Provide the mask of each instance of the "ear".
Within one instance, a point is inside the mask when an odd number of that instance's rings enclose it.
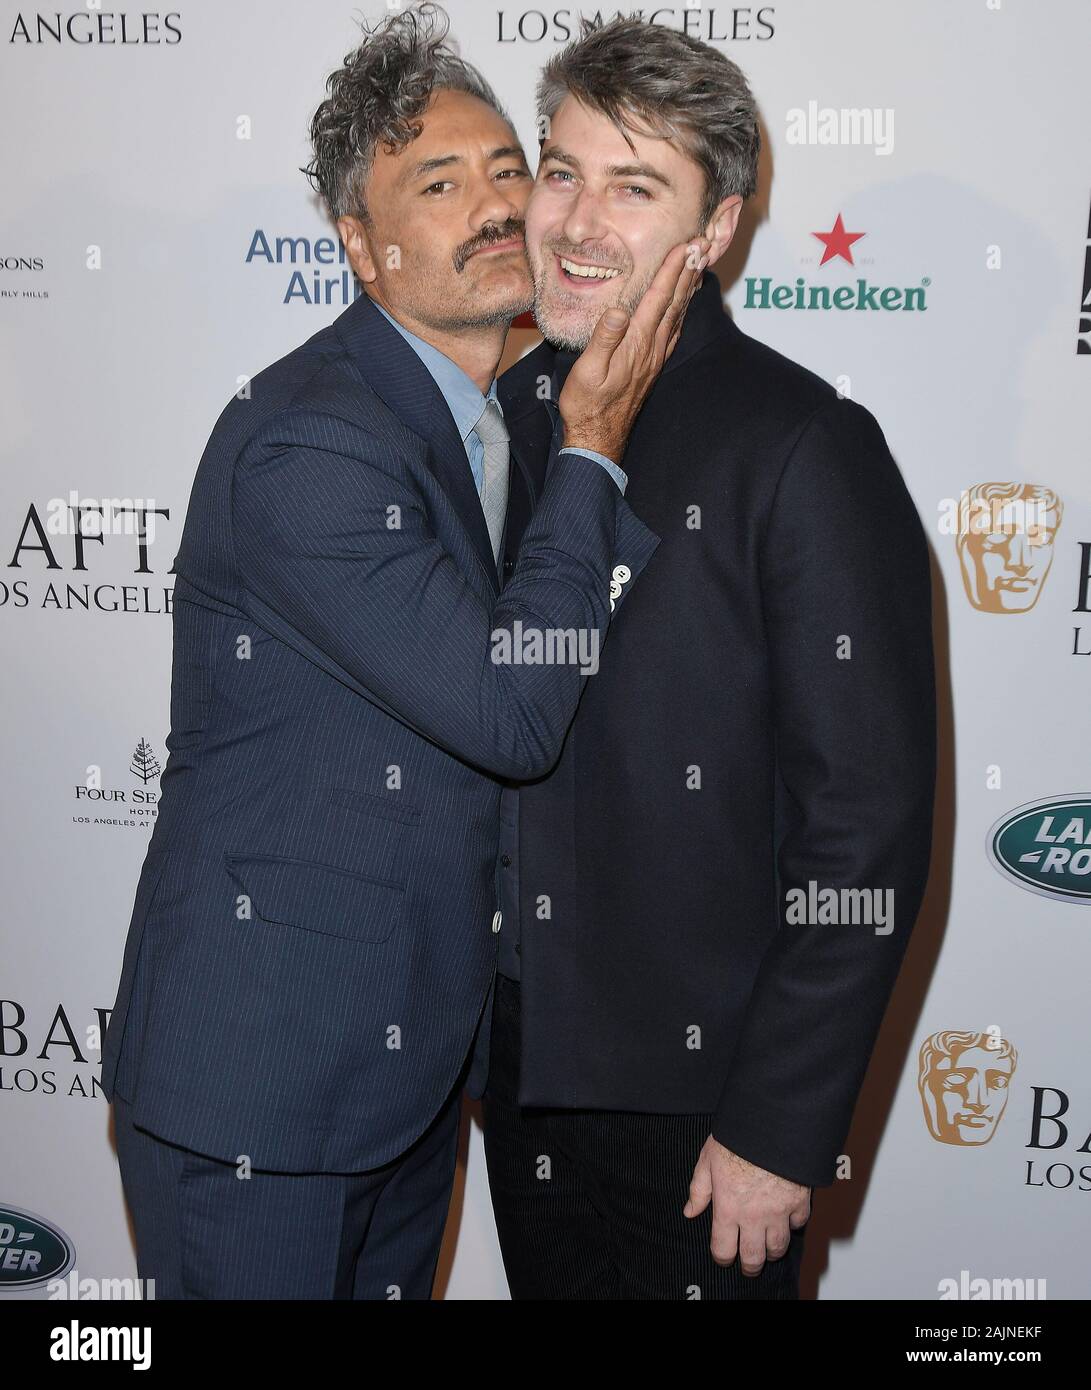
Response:
[[[703,234],[711,243],[708,265],[714,265],[726,251],[735,233],[744,200],[737,194],[723,200],[714,211],[706,226]]]
[[[377,274],[366,226],[361,219],[352,215],[347,215],[338,219],[336,224],[350,264],[358,280],[362,283],[370,283],[375,281]]]

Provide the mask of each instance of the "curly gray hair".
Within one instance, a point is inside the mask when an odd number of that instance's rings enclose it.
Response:
[[[421,132],[419,121],[435,89],[464,91],[480,98],[507,120],[507,115],[478,69],[460,59],[447,42],[449,19],[440,7],[429,2],[406,11],[395,13],[371,29],[363,22],[364,38],[358,47],[344,57],[343,65],[329,76],[326,85],[329,96],[319,106],[311,122],[312,161],[301,170],[324,200],[333,219],[350,214],[369,220],[362,189],[378,143],[392,153],[405,146]]]
[[[683,33],[640,19],[620,18],[605,24],[584,18],[580,36],[548,61],[537,89],[538,112],[551,120],[568,94],[609,118],[633,148],[627,129],[638,119],[645,127],[672,140],[695,159],[706,175],[706,196],[699,223],[705,224],[721,201],[730,196],[751,197],[756,190],[760,138],[755,100],[740,68],[719,51]]]

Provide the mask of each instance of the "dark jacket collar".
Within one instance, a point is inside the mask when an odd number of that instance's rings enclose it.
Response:
[[[363,292],[338,318],[332,327],[369,385],[397,417],[427,445],[427,463],[455,509],[495,590],[499,585],[488,529],[465,448],[445,399],[430,372],[403,337]]]

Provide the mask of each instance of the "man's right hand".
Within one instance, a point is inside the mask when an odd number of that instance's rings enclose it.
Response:
[[[607,309],[600,317],[589,344],[571,368],[557,404],[564,426],[564,447],[592,450],[620,464],[634,423],[646,397],[679,338],[686,310],[706,265],[711,242],[700,237],[677,245],[669,252],[631,317],[621,308]]]

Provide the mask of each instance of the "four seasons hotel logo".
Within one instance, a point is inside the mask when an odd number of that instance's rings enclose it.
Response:
[[[83,780],[74,785],[73,796],[77,804],[72,820],[74,824],[100,828],[142,828],[150,832],[155,822],[159,792],[158,782],[162,769],[153,747],[144,737],[135,744],[129,760],[128,771],[137,785],[110,785],[104,780],[102,766],[93,763],[85,769]]]
[[[130,765],[130,772],[141,780],[145,785],[161,772],[160,765],[147,741],[142,738],[134,751]]]

